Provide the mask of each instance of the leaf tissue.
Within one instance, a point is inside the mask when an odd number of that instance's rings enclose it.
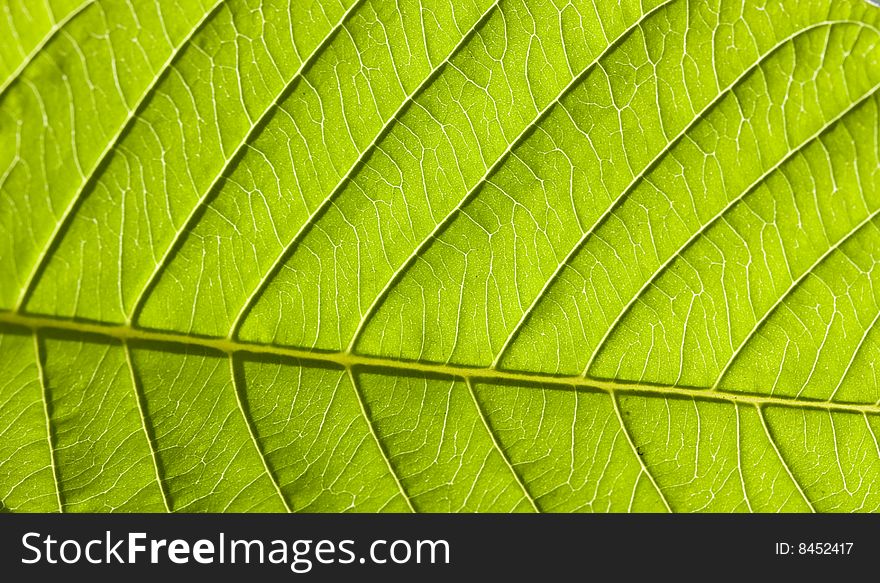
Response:
[[[138,511],[848,512],[880,510],[880,8],[864,0],[188,0],[0,0],[0,500],[6,509],[23,512]]]

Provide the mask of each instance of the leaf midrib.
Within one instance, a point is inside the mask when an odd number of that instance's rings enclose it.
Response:
[[[775,406],[797,409],[880,415],[880,403],[841,403],[698,387],[623,381],[574,375],[555,375],[494,368],[409,360],[340,351],[319,352],[298,347],[261,344],[238,340],[189,335],[170,331],[145,329],[122,325],[109,324],[4,311],[0,313],[0,325],[23,328],[35,333],[49,331],[73,333],[82,336],[97,336],[120,343],[131,341],[204,349],[228,355],[238,354],[269,355],[282,358],[335,366],[349,371],[357,368],[384,369],[404,374],[419,374],[539,388],[551,387],[566,390],[598,390],[612,395],[629,394],[747,404],[760,407]]]

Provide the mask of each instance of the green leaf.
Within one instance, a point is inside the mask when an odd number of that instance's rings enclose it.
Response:
[[[0,285],[0,503],[14,511],[872,511],[880,506],[880,11],[864,0],[553,2],[549,0],[263,0],[49,0],[0,2]]]

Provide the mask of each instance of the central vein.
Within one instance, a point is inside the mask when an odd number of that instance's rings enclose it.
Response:
[[[197,347],[229,354],[243,353],[273,355],[283,358],[330,364],[347,369],[358,367],[459,378],[471,380],[573,390],[582,389],[603,391],[609,393],[629,393],[650,396],[686,398],[758,405],[857,413],[862,414],[880,414],[880,403],[859,404],[800,399],[789,397],[725,391],[667,385],[629,382],[572,375],[556,375],[482,367],[395,359],[391,357],[356,354],[342,351],[334,352],[319,352],[301,348],[261,344],[238,340],[193,336],[175,332],[142,329],[121,325],[87,322],[11,312],[0,312],[0,323],[32,330],[50,330],[65,331],[85,335],[96,335],[115,341],[139,341]]]

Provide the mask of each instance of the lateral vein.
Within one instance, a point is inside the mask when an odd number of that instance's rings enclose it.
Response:
[[[537,514],[541,512],[536,500],[528,490],[523,479],[516,470],[498,440],[496,433],[490,425],[476,394],[473,384],[470,378],[466,378],[465,381],[473,401],[475,407],[484,427],[492,442],[495,449],[506,465],[528,501],[530,505]]]
[[[56,459],[55,448],[52,437],[52,427],[49,409],[49,402],[48,385],[45,370],[43,364],[43,352],[40,345],[39,335],[35,329],[33,336],[35,355],[35,360],[41,386],[41,393],[45,418],[46,434],[49,449],[50,461],[59,513],[63,513],[64,509],[60,487],[60,479],[58,467]]]
[[[247,429],[253,445],[262,463],[265,474],[269,479],[282,502],[283,505],[287,512],[292,512],[292,508],[282,491],[279,483],[272,471],[260,445],[252,422],[244,406],[244,402],[239,384],[237,380],[234,358],[234,353],[229,353],[230,379],[238,408]]]
[[[352,385],[352,389],[355,393],[363,418],[380,452],[387,467],[410,511],[414,513],[417,512],[398,475],[391,462],[390,457],[377,433],[374,422],[370,417],[368,409],[363,396],[358,386],[357,380],[351,367],[346,367],[346,372]]]
[[[169,496],[161,476],[157,447],[149,430],[148,425],[146,407],[144,402],[145,398],[142,392],[142,388],[136,374],[130,348],[127,341],[123,341],[122,343],[138,410],[144,435],[149,448],[154,470],[156,482],[160,491],[165,509],[168,513],[172,512]]]

